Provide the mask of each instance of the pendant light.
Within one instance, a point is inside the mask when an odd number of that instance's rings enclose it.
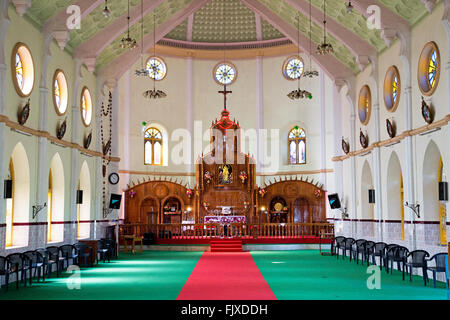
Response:
[[[290,92],[287,96],[292,100],[295,100],[307,98],[312,99],[312,94],[309,92],[305,90],[300,89],[300,81],[302,77],[302,75],[301,74],[298,78],[298,89]],[[298,56],[300,56],[300,49],[299,45],[300,41],[300,16],[298,13],[297,18],[298,40],[297,44],[298,48]]]
[[[133,49],[137,47],[137,43],[136,40],[131,38],[130,35],[130,0],[128,0],[128,13],[127,20],[128,26],[127,33],[127,37],[122,39],[120,47],[123,49],[129,48],[127,49]]]
[[[346,6],[347,13],[350,14],[352,13],[354,8],[351,2],[350,0]]]
[[[310,27],[309,32],[309,71],[304,72],[303,77],[306,77],[311,78],[316,77],[319,75],[318,71],[314,70],[312,70],[312,0],[310,0],[309,3],[309,13],[310,17],[309,22]]]
[[[110,14],[110,10],[109,10],[107,1],[109,0],[105,0],[105,7],[103,11],[102,12],[105,18],[109,18]]]
[[[135,71],[135,75],[138,76],[148,76],[149,74],[149,70],[145,67],[144,62],[144,16],[143,4],[143,0],[141,0],[141,69]]]
[[[160,90],[156,90],[156,76],[154,76],[153,79],[153,88],[152,90],[148,90],[143,93],[144,98],[154,99],[158,99],[167,97],[166,93]],[[153,49],[153,56],[156,56],[156,18],[154,13],[153,15],[153,38],[154,42]],[[156,74],[156,70],[154,70],[154,74]],[[153,66],[154,69],[157,66]]]
[[[321,55],[324,55],[335,52],[334,51],[334,50],[331,44],[332,43],[327,43],[326,34],[326,0],[324,0],[324,18],[323,22],[324,26],[324,39],[323,43],[319,45],[317,49],[317,53]]]

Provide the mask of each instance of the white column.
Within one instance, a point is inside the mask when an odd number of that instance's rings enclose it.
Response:
[[[321,169],[326,169],[327,165],[326,164],[326,142],[327,138],[326,115],[326,109],[325,98],[326,94],[325,83],[325,77],[324,72],[319,72],[320,94],[320,125],[321,129],[320,133],[321,143]],[[323,184],[323,188],[326,190],[328,189],[327,184],[327,175],[324,171],[321,175],[321,183]]]
[[[351,183],[351,192],[350,211],[349,218],[357,219],[356,204],[356,159],[353,155],[351,158],[350,156],[351,166],[351,177],[350,175]],[[356,117],[353,111],[353,105],[352,108],[352,113],[350,117],[350,142],[351,150],[356,150],[355,127]],[[356,236],[357,229],[356,227],[358,222],[354,221],[351,223],[352,227],[352,236]]]
[[[334,153],[336,157],[342,154],[341,142],[342,136],[342,107],[341,98],[337,86],[334,86],[333,91],[333,109],[332,107],[333,116],[334,148]],[[343,198],[343,161],[334,161],[334,173],[335,177],[334,181],[335,183],[334,188],[334,192],[338,193],[339,196]]]
[[[257,56],[256,59],[256,104],[257,126],[258,137],[257,144],[257,152],[256,156],[257,164],[257,172],[263,172],[264,169],[262,164],[264,160],[264,144],[262,132],[264,128],[264,113],[263,80],[263,56]],[[263,184],[263,179],[258,183]]]
[[[381,166],[380,147],[373,148],[373,161],[374,173],[375,203],[375,217],[378,221],[378,233],[377,237],[379,241],[383,241],[382,226],[382,193],[381,170]],[[379,115],[380,111],[379,105],[378,103],[373,106],[374,113],[375,133],[374,141],[380,141],[380,119]]]
[[[186,172],[193,172],[195,161],[196,155],[192,152],[194,148],[193,147],[194,139],[193,141],[194,125],[194,103],[193,72],[193,60],[192,56],[188,56],[186,60],[186,128],[190,135],[190,150],[185,150],[191,154],[190,161],[191,163],[186,165]],[[188,179],[191,189],[195,183],[190,176],[185,179]]]

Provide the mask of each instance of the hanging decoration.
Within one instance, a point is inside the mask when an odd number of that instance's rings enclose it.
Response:
[[[67,128],[67,120],[66,118],[58,128],[57,131],[57,138],[60,140],[62,140],[66,132]]]
[[[86,138],[85,137],[84,143],[84,147],[85,149],[89,149],[89,147],[92,141],[92,130]]]
[[[350,152],[350,148],[349,144],[344,138],[343,136],[342,138],[342,142],[341,140],[342,148],[343,152],[346,154],[348,154]]]
[[[298,89],[290,92],[287,96],[292,100],[304,99],[305,98],[312,99],[312,95],[309,91],[303,90],[301,89],[300,84],[301,76],[299,76],[298,79]],[[300,56],[300,49],[299,45],[300,41],[300,16],[298,13],[297,18],[297,22],[298,40],[297,44],[298,48],[298,56]]]
[[[422,101],[421,112],[424,119],[426,123],[430,124],[434,121],[432,111],[430,107],[425,101],[423,95],[422,97]]]
[[[149,74],[149,70],[145,67],[144,60],[144,15],[143,4],[143,0],[141,0],[141,69],[135,71],[135,75],[138,76],[148,76]]]
[[[368,135],[363,133],[361,129],[360,130],[360,143],[364,150],[365,149],[368,147],[369,143]]]
[[[324,26],[324,39],[323,43],[318,46],[317,51],[318,54],[323,55],[329,54],[334,52],[334,50],[331,44],[327,42],[326,33],[326,22],[327,24],[326,17],[326,0],[324,0],[324,18],[323,22]]]
[[[143,93],[143,96],[146,98],[153,99],[157,99],[164,98],[167,96],[165,92],[160,90],[156,90],[156,77],[157,76],[153,77],[153,88],[152,90],[148,90]],[[154,49],[153,56],[156,56],[156,18],[154,13],[153,16],[153,40],[154,38],[153,49]],[[157,70],[154,70],[155,74],[157,73]],[[156,68],[156,66],[153,67]],[[149,72],[149,70],[146,71]]]
[[[391,139],[395,137],[396,135],[396,129],[395,122],[388,119],[386,119],[386,127],[388,134]]]
[[[346,10],[348,14],[351,14],[352,13],[354,8],[350,0],[346,6]]]
[[[102,160],[103,164],[102,168],[103,182],[102,190],[103,212],[103,217],[106,218],[111,211],[108,207],[106,197],[106,185],[107,181],[106,180],[107,166],[110,164],[111,160],[112,130],[112,94],[113,93],[109,92],[108,106],[106,108],[103,102],[101,112],[102,115],[100,127],[101,134],[101,138],[104,158]],[[109,138],[107,142],[105,142],[104,126],[104,122],[103,117],[109,117]]]
[[[19,113],[18,117],[18,121],[20,125],[24,125],[28,119],[30,114],[30,99],[28,99],[28,101],[25,105],[21,110]]]
[[[127,21],[128,25],[127,32],[127,36],[126,38],[122,38],[120,47],[123,49],[133,49],[137,47],[137,43],[136,40],[131,38],[130,35],[130,0],[128,0],[128,12]]]
[[[319,74],[317,70],[312,70],[312,0],[310,0],[309,3],[309,16],[310,14],[309,21],[309,28],[310,26],[309,33],[309,71],[307,71],[303,73],[303,77],[314,78],[312,77],[317,77]]]
[[[102,10],[102,14],[103,14],[105,18],[109,18],[110,14],[110,11],[108,7],[108,0],[105,0],[105,7],[103,11]]]

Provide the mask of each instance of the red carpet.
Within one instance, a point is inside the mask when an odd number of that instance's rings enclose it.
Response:
[[[242,252],[242,241],[238,240],[225,239],[223,240],[211,240],[210,245],[210,251],[213,252]]]
[[[205,252],[200,259],[186,283],[178,296],[177,300],[276,300],[275,296],[256,265],[252,257],[249,252],[231,253],[217,253]]]

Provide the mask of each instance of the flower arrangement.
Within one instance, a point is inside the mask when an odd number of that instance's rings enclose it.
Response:
[[[316,198],[320,198],[321,194],[321,190],[317,189],[314,191],[314,196],[315,194]]]
[[[248,201],[244,201],[244,203],[243,203],[245,208],[247,209],[249,205],[249,202]]]
[[[191,198],[194,192],[192,189],[188,188],[187,190],[186,188],[186,195],[189,197],[187,198]]]
[[[286,207],[283,207],[283,211],[286,212],[288,211],[288,207],[284,206]]]
[[[212,178],[212,174],[208,171],[206,171],[204,175],[204,177],[207,183],[209,184],[211,182]]]
[[[263,198],[266,193],[267,192],[265,188],[259,188],[258,192],[261,197]]]
[[[239,176],[240,180],[241,178],[242,183],[246,183],[245,182],[248,178],[248,176],[246,172],[244,171],[242,171]]]
[[[209,203],[207,201],[203,201],[203,205],[205,208],[206,210],[209,206]]]
[[[134,198],[134,197],[136,194],[137,193],[133,190],[130,190],[129,193],[130,197],[133,198]]]

